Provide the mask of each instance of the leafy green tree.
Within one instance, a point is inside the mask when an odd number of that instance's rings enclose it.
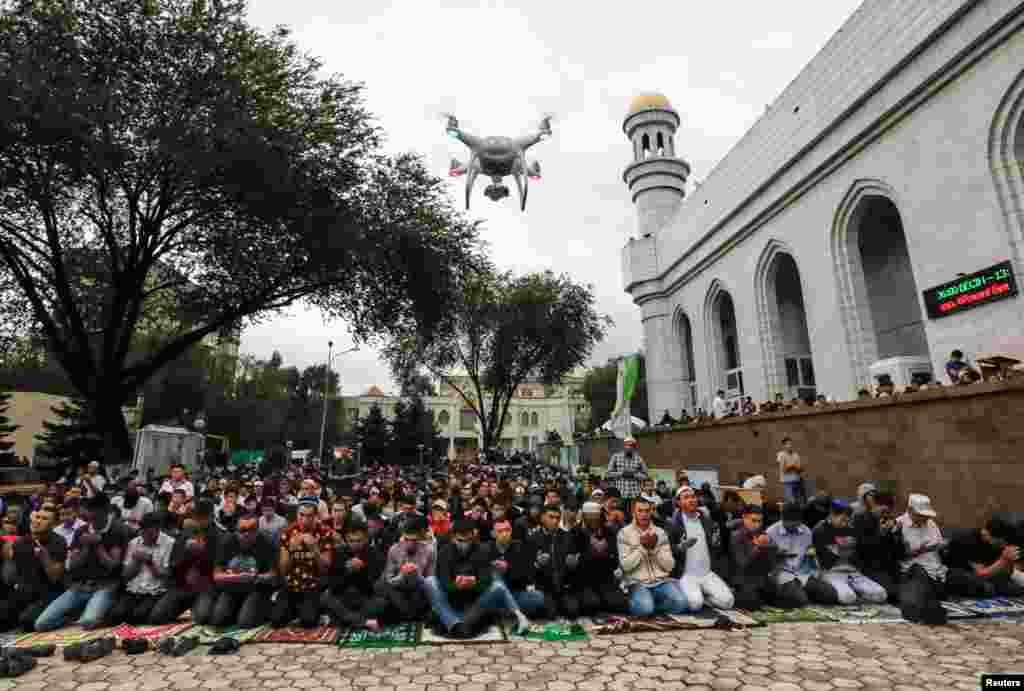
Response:
[[[52,408],[58,420],[43,422],[43,432],[35,437],[39,445],[36,452],[37,458],[43,458],[55,463],[62,473],[69,467],[78,467],[101,458],[104,448],[104,438],[92,406],[87,400],[73,398]],[[118,461],[131,460],[127,457]]]
[[[39,333],[81,397],[89,401],[104,432],[104,455],[112,462],[130,452],[130,441],[121,408],[159,371],[209,335],[237,329],[302,301],[348,322],[359,340],[393,332],[416,332],[428,341],[454,305],[464,279],[483,265],[477,225],[455,210],[444,185],[415,155],[385,156],[381,150],[382,135],[362,101],[362,85],[335,76],[321,77],[322,65],[295,46],[284,27],[262,33],[246,21],[244,0],[105,0],[101,2],[10,0],[0,6],[0,254],[0,324]],[[141,332],[159,335],[151,350],[129,358]]]
[[[418,445],[423,444],[426,457],[443,455],[446,450],[446,441],[439,433],[436,427],[433,413],[427,409],[422,397],[415,396],[406,401],[399,401],[392,423],[392,456],[401,463],[410,464],[419,463]]]
[[[393,439],[391,425],[385,417],[379,405],[375,403],[370,409],[365,417],[359,419],[355,426],[355,436],[358,442],[362,443],[362,451],[363,457],[367,463],[377,460],[383,462],[387,462]]]
[[[592,287],[576,284],[568,276],[545,272],[516,277],[508,273],[474,274],[466,283],[461,300],[452,314],[450,328],[429,341],[406,333],[391,340],[383,350],[397,381],[406,382],[423,370],[453,388],[479,420],[485,449],[496,446],[508,416],[508,409],[517,387],[529,379],[536,379],[547,385],[555,385],[566,374],[586,361],[595,346],[604,336],[611,319],[596,312]],[[460,382],[463,371],[470,381],[469,386]]]
[[[7,414],[12,396],[9,392],[0,391],[0,466],[10,466],[16,464],[16,456],[14,452],[14,442],[8,439],[19,427],[19,425],[13,424]]]

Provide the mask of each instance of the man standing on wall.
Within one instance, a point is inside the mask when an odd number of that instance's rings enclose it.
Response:
[[[630,437],[624,441],[625,452],[613,456],[609,464],[606,476],[613,486],[617,488],[622,498],[628,502],[640,495],[642,482],[650,476],[643,460],[636,451],[637,444],[636,440]]]
[[[806,502],[803,478],[804,472],[800,455],[793,450],[792,438],[784,437],[782,441],[782,448],[777,455],[777,461],[780,471],[780,479],[784,488],[784,502],[789,503],[795,503],[802,504]]]

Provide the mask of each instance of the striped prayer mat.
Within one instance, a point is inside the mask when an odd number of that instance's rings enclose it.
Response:
[[[88,631],[83,629],[79,626],[75,625],[48,632],[41,632],[26,634],[18,638],[15,644],[18,647],[28,647],[37,645],[54,644],[61,648],[72,644],[105,637],[112,635],[112,629],[107,628]]]
[[[192,635],[189,630],[194,626],[188,622],[180,622],[164,625],[152,625],[136,626],[124,624],[114,628],[110,632],[119,642],[128,639],[145,639],[155,646],[161,639],[181,635],[187,632]]]
[[[307,629],[300,627],[293,627],[271,628],[261,631],[249,640],[254,643],[284,643],[333,644],[337,642],[340,632],[339,628],[332,626],[321,626],[311,629]]]

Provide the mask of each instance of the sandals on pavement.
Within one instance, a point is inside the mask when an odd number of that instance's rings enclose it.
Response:
[[[223,637],[212,644],[207,654],[214,655],[221,655],[237,653],[240,649],[240,644],[238,640],[230,637]]]

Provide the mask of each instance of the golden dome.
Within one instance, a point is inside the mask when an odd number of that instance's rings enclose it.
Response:
[[[666,110],[673,111],[671,104],[667,98],[662,94],[654,92],[640,94],[633,98],[628,109],[627,116],[633,115],[642,111],[651,110]]]

